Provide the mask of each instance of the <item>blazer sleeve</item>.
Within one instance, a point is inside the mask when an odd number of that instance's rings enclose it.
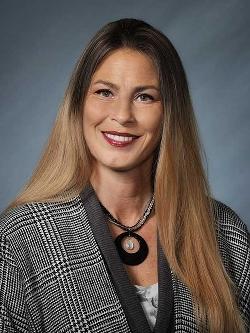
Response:
[[[28,332],[28,319],[27,310],[25,306],[24,288],[23,287],[22,278],[13,256],[9,242],[5,236],[1,235],[0,252],[0,320],[0,332],[8,333],[17,332]]]
[[[237,289],[237,295],[238,305],[243,318],[245,321],[248,329],[250,329],[250,241],[249,232],[247,226],[237,214],[229,207],[223,203],[215,200],[215,211],[217,223],[217,234],[219,246],[225,268],[227,272],[233,281]]]

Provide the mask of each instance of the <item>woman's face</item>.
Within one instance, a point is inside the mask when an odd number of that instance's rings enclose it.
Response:
[[[163,111],[160,95],[158,78],[157,73],[152,61],[148,56],[131,49],[123,48],[125,49],[119,49],[110,54],[100,65],[93,76],[85,99],[83,116],[84,136],[88,147],[98,167],[104,167],[119,171],[127,171],[138,167],[152,159],[154,151],[160,140]]]

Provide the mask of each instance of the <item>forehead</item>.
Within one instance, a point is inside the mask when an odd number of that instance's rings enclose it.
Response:
[[[149,56],[141,52],[127,48],[123,48],[114,51],[107,56],[100,64],[94,74],[92,80],[93,81],[100,79],[114,79],[120,81],[126,80],[144,84],[146,83],[157,84],[158,80],[158,76],[156,68],[153,62]]]

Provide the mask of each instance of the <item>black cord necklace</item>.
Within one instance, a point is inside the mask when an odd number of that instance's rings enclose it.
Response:
[[[131,265],[138,265],[143,262],[146,258],[148,254],[148,246],[145,240],[139,235],[135,231],[139,230],[143,226],[151,212],[154,206],[155,199],[153,194],[151,199],[148,203],[142,216],[136,223],[136,224],[130,227],[126,226],[122,224],[116,219],[112,216],[110,212],[100,203],[105,213],[108,218],[108,221],[114,224],[124,230],[126,231],[122,233],[115,239],[115,244],[118,251],[120,257],[124,264]]]

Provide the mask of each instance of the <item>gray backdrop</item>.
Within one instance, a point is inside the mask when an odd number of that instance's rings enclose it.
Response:
[[[203,144],[207,155],[209,179],[214,197],[231,206],[246,223],[250,226],[249,195],[250,183],[249,179],[250,159],[249,139],[250,129],[249,99],[250,89],[250,19],[250,1],[229,0],[219,1],[155,1],[151,0],[123,1],[83,1],[78,0],[70,1],[2,0],[0,4],[0,28],[1,40],[0,47],[1,63],[0,96],[1,100],[0,127],[1,166],[0,171],[1,182],[0,199],[0,211],[15,196],[30,176],[48,136],[73,67],[82,49],[93,34],[106,22],[125,17],[131,17],[144,19],[164,32],[171,40],[177,49],[183,61],[187,74]]]

